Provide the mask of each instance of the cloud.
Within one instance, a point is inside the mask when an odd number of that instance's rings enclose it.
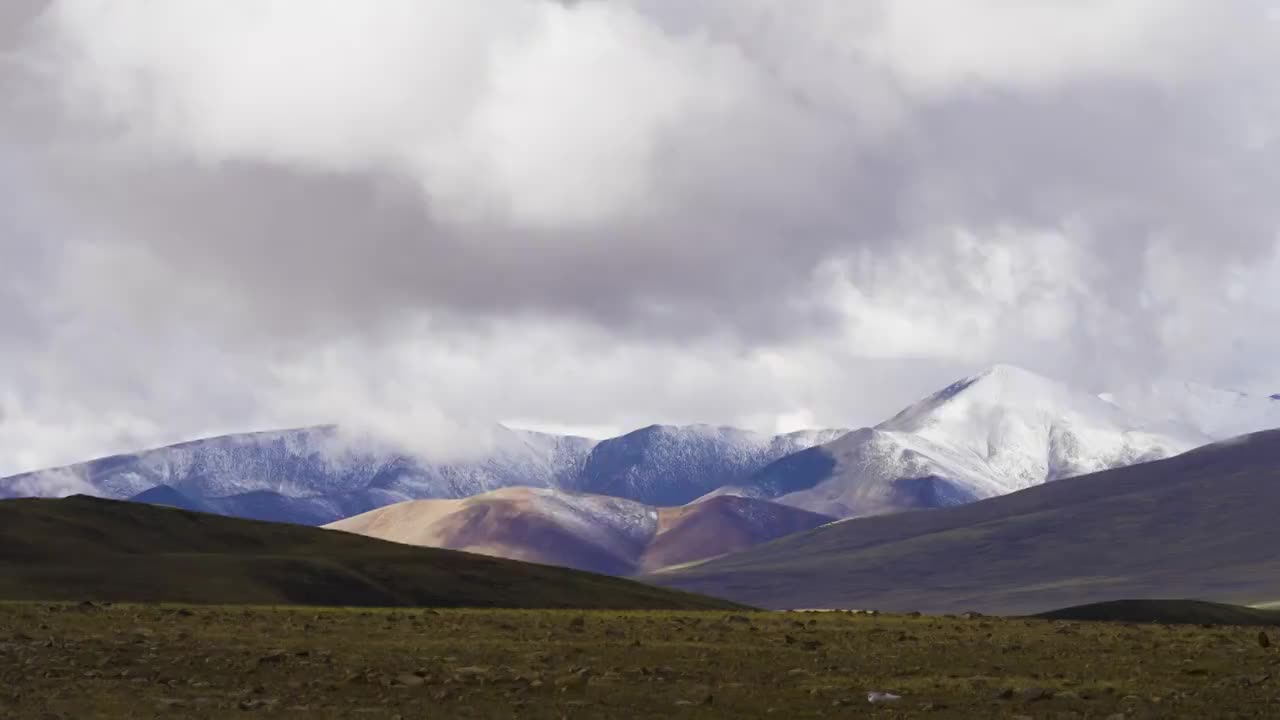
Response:
[[[1275,391],[1272,343],[1260,333],[1280,312],[1266,297],[1276,278],[1280,82],[1260,70],[1280,61],[1280,38],[1266,2],[1165,0],[839,2],[835,0],[406,1],[22,0],[0,15],[0,328],[14,342],[0,346],[0,471],[209,432],[347,419],[436,448],[458,443],[453,418],[520,419],[539,424],[623,427],[655,421],[741,422],[767,429],[803,418],[831,426],[873,421],[943,382],[994,361],[1018,362],[1099,390],[1159,374]]]
[[[20,477],[6,483],[3,489],[4,497],[50,497],[61,498],[73,495],[98,495],[99,493],[94,487],[73,471],[64,469],[44,470]]]

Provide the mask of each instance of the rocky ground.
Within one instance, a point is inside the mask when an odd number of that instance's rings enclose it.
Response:
[[[971,616],[946,618],[832,613],[798,613],[359,610],[12,604],[0,606],[0,718],[617,718],[845,718],[1195,718],[1280,717],[1280,638],[1256,628],[1065,623]],[[888,693],[898,697],[869,703],[868,693]]]

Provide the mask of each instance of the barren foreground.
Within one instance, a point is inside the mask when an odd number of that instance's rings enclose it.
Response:
[[[871,717],[1061,718],[1280,717],[1280,636],[1253,628],[1067,623],[1038,620],[798,613],[358,610],[0,604],[0,717],[7,718],[469,718],[741,718]],[[884,705],[867,702],[871,691],[892,692],[902,698]]]

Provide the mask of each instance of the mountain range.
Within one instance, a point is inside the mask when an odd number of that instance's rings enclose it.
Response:
[[[536,488],[544,498],[558,493],[615,497],[653,508],[672,508],[727,495],[769,501],[825,516],[844,518],[961,505],[1076,475],[1171,456],[1243,432],[1280,427],[1280,401],[1186,383],[1155,385],[1102,395],[1081,391],[1014,366],[1001,365],[957,382],[913,404],[882,423],[850,432],[834,428],[770,436],[728,427],[652,425],[605,441],[534,432],[497,425],[482,428],[446,461],[334,425],[223,436],[0,479],[0,497],[53,496],[75,492],[249,518],[320,525],[410,500],[468,498],[507,488]]]
[[[114,499],[128,499],[245,518],[319,525],[406,500],[467,498],[503,488],[524,487],[592,494],[606,494],[653,505],[681,505],[719,486],[739,481],[777,458],[843,434],[842,430],[817,430],[770,436],[737,429],[706,426],[652,426],[603,441],[492,426],[477,433],[476,442],[451,461],[437,461],[335,425],[222,436],[0,479],[0,498],[55,496],[74,492]]]

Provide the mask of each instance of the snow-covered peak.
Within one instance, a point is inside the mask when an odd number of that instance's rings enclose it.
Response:
[[[909,436],[934,448],[923,453],[955,468],[947,477],[970,476],[959,471],[958,460],[981,463],[988,486],[979,496],[1008,492],[1051,480],[1182,452],[1212,439],[1190,427],[1147,418],[1095,394],[1082,391],[1061,382],[1015,366],[1001,365],[961,380],[911,406],[875,428],[903,439]]]
[[[944,441],[974,447],[985,445],[1003,445],[1016,438],[1009,436],[1031,428],[1043,431],[1066,426],[1095,428],[1099,430],[1128,431],[1164,428],[1166,423],[1147,420],[1102,397],[1075,389],[1059,381],[1011,365],[997,365],[983,373],[961,380],[909,407],[876,428],[884,431],[914,433],[935,441]],[[1189,441],[1203,438],[1188,437]]]

